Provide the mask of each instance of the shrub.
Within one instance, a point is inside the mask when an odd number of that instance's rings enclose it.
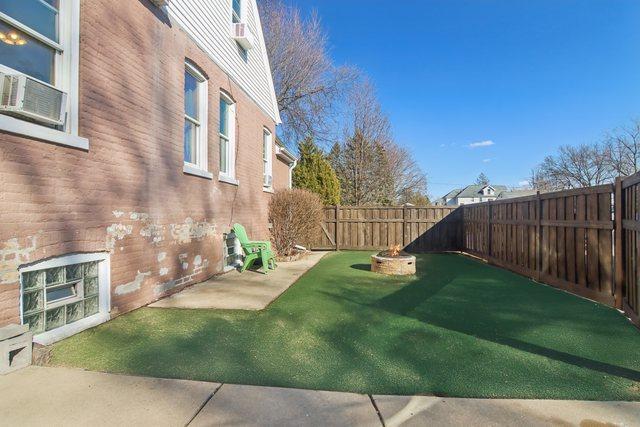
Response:
[[[294,254],[296,245],[308,245],[319,236],[321,226],[323,205],[319,196],[309,191],[300,189],[278,190],[272,198],[269,207],[269,213],[272,224],[271,234],[274,248],[279,256],[290,256]]]
[[[311,138],[307,138],[299,144],[298,148],[299,152],[299,159],[298,164],[293,171],[293,186],[296,188],[306,189],[320,195],[322,202],[326,205],[336,205],[340,203],[340,183],[338,178],[330,163]]]

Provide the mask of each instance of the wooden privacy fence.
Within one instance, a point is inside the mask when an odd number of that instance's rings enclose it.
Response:
[[[336,250],[342,249],[355,250],[382,250],[394,245],[400,245],[413,252],[445,251],[460,250],[462,242],[462,231],[461,212],[454,207],[407,207],[403,206],[375,207],[331,206],[324,208],[324,217],[321,236],[318,241],[310,243],[313,249]]]
[[[638,258],[640,254],[640,173],[624,179],[617,179],[616,184],[616,204],[622,208],[616,210],[616,281],[623,287],[621,308],[628,314],[635,323],[640,325],[640,291],[639,293],[640,283],[639,277],[640,273]]]
[[[624,310],[634,322],[640,325],[640,173],[629,177],[617,179],[615,185],[605,185],[540,194],[532,196],[454,207],[367,207],[333,206],[325,207],[321,238],[309,246],[315,249],[380,250],[397,244],[413,252],[463,251],[485,259],[490,263],[571,292]]]
[[[636,324],[640,324],[640,267],[638,259],[640,255],[640,173],[629,177],[617,179],[615,185],[603,185],[464,206],[462,215],[464,232],[463,251],[476,255],[496,265],[574,293],[624,310]]]
[[[613,216],[613,185],[604,185],[512,199],[499,200],[481,204],[464,206],[464,247],[467,252],[486,259],[492,263],[535,279],[610,305],[615,305],[614,281],[613,240],[614,223]]]

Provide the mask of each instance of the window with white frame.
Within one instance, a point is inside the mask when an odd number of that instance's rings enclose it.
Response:
[[[232,0],[232,23],[241,23],[242,21],[242,0]]]
[[[262,157],[263,159],[263,187],[269,189],[273,188],[272,187],[273,176],[272,171],[272,134],[268,129],[264,128],[263,131],[263,153]]]
[[[220,99],[220,112],[219,125],[220,147],[220,177],[223,179],[235,179],[235,104],[231,98],[222,93]]]
[[[29,84],[33,90],[30,95],[41,94],[48,85],[67,95],[57,100],[61,105],[62,114],[58,114],[62,126],[57,124],[55,129],[77,134],[77,103],[79,20],[79,0],[0,0],[0,72],[9,75],[23,75],[36,80]],[[3,121],[3,127],[13,132],[26,134],[33,133],[28,126],[18,127],[10,122],[11,128],[7,128],[7,122]],[[11,112],[14,117],[41,127],[46,124],[40,120],[28,118],[28,115]],[[43,133],[38,133],[38,137],[46,138]]]
[[[23,324],[28,324],[30,329],[35,334],[45,333],[71,326],[75,329],[85,320],[108,312],[109,303],[108,266],[106,253],[69,255],[45,261],[20,269],[21,301],[21,316]]]
[[[185,164],[204,171],[208,170],[207,163],[207,105],[208,101],[207,88],[207,80],[195,67],[186,62],[185,69],[184,92],[185,115],[184,130],[184,160]]]

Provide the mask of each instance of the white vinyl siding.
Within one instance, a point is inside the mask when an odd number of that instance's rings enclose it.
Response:
[[[255,0],[242,0],[242,20],[247,24],[257,43],[255,47],[243,54],[238,44],[231,36],[232,0],[214,0],[210,1],[194,0],[172,0],[168,5],[168,13],[221,68],[227,74],[250,96],[263,111],[275,121],[279,123],[279,117],[272,85],[271,76],[259,22]]]

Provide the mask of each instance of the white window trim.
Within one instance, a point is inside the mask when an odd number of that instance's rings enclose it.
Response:
[[[263,165],[263,190],[267,192],[273,192],[273,140],[273,134],[268,128],[264,127],[263,130],[263,159],[262,157]],[[268,175],[271,176],[271,185],[268,186],[264,185],[264,177]],[[268,141],[266,153],[264,151],[264,141],[266,135]],[[265,163],[265,155],[267,160]]]
[[[203,170],[189,163],[185,162],[183,166],[183,173],[190,175],[198,176],[204,178],[212,180],[213,179],[213,175],[210,171]]]
[[[200,119],[196,121],[185,114],[185,120],[188,120],[196,124],[196,151],[197,163],[193,163],[184,161],[183,172],[193,175],[201,176],[208,178],[208,108],[208,81],[204,75],[195,67],[188,62],[185,62],[185,71],[195,77],[198,82],[198,115]]]
[[[84,330],[105,322],[110,319],[110,258],[108,253],[101,252],[99,253],[87,253],[73,254],[54,258],[19,268],[19,274],[27,272],[41,270],[69,265],[98,261],[99,305],[99,309],[98,313],[52,330],[43,332],[34,336],[34,342],[44,345],[48,345],[78,333]],[[20,319],[23,320],[23,289],[21,284],[20,289]]]
[[[44,36],[0,12],[0,19],[7,22],[21,30],[61,52],[55,62],[55,87],[67,93],[67,119],[64,131],[52,128],[6,115],[0,114],[0,131],[11,133],[61,145],[85,150],[89,150],[89,140],[78,135],[79,126],[78,115],[79,85],[79,52],[80,0],[60,0],[59,15],[59,43],[55,43]],[[0,64],[0,71],[21,74],[15,70]]]
[[[220,97],[229,104],[228,110],[229,117],[227,117],[228,129],[228,135],[224,135],[219,132],[219,137],[227,140],[227,163],[228,171],[226,172],[219,170],[219,181],[225,182],[230,184],[239,185],[239,182],[236,178],[236,105],[235,101],[221,91]]]
[[[238,18],[240,23],[246,23],[247,9],[247,0],[239,0],[240,4],[240,15]],[[229,0],[230,16],[230,22],[233,23],[234,16],[233,1],[234,0]]]

